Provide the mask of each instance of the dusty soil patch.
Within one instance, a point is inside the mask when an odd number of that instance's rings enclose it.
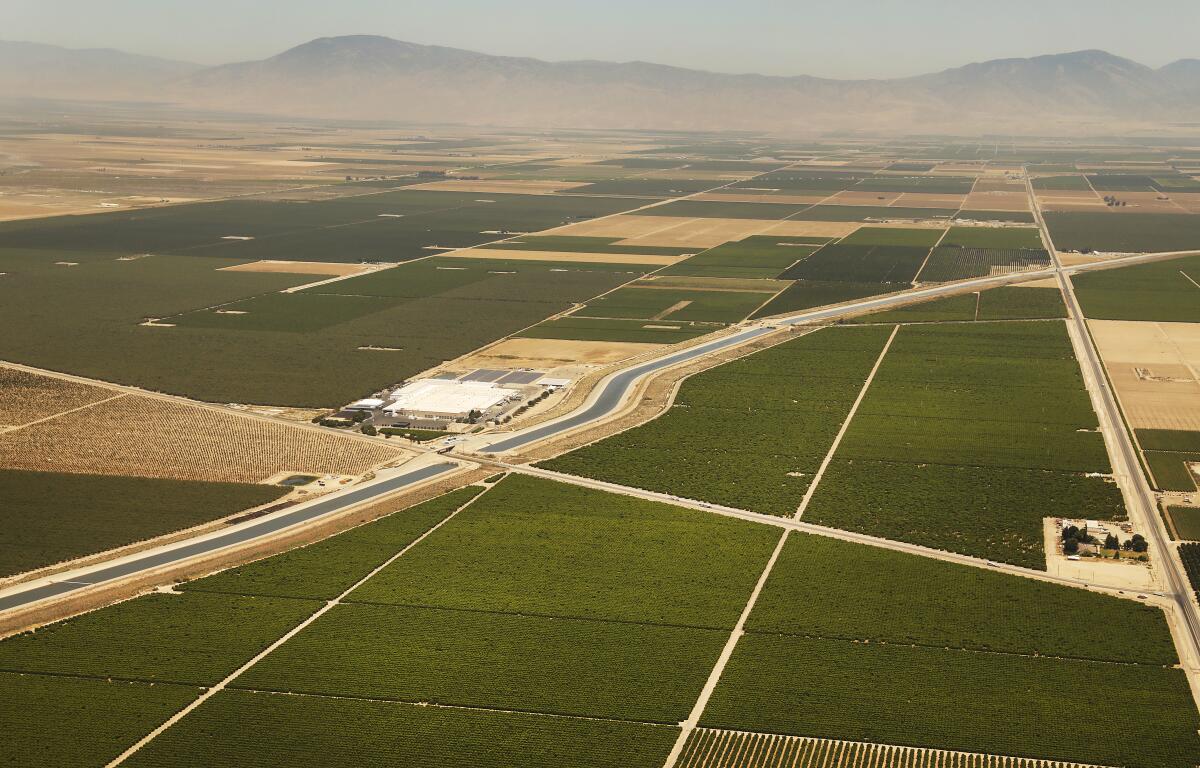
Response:
[[[576,364],[607,365],[658,349],[661,345],[634,343],[518,338],[512,338],[500,342],[469,356],[455,361],[454,368],[527,368],[544,369]]]
[[[969,210],[1018,211],[1026,211],[1030,210],[1028,194],[1021,192],[997,191],[978,191],[978,185],[976,190],[967,196],[962,207]]]
[[[222,268],[218,271],[273,273],[308,274],[335,276],[347,276],[368,270],[361,265],[342,263],[312,262],[305,262],[274,260],[261,260]]]
[[[959,208],[965,200],[965,195],[940,195],[924,193],[903,193],[892,205],[896,207],[953,209]]]
[[[550,194],[558,191],[572,189],[587,185],[589,182],[575,182],[552,180],[446,180],[408,187],[415,190],[509,194]]]
[[[406,451],[336,433],[247,416],[184,402],[130,394],[76,411],[67,422],[58,419],[0,434],[0,466],[18,469],[214,481],[257,482],[285,470],[316,474],[359,475],[379,464],[408,456]]]
[[[835,222],[787,220],[774,223],[759,234],[768,234],[773,236],[792,237],[801,237],[805,236],[835,238],[844,237],[858,230],[862,225],[858,222]]]
[[[1200,329],[1198,324],[1091,320],[1089,326],[1129,421],[1132,427],[1196,431],[1200,429]]]
[[[618,244],[625,246],[652,246],[708,248],[764,232],[780,222],[750,219],[693,218],[658,216],[641,216],[629,214],[578,223],[541,233],[545,235],[621,238]]]
[[[21,425],[78,408],[112,397],[118,393],[109,389],[10,368],[0,365],[0,424],[12,426]]]
[[[587,253],[564,251],[539,251],[474,248],[440,254],[444,258],[491,259],[566,262],[627,264],[640,264],[662,266],[674,264],[686,258],[682,256],[614,253]]]

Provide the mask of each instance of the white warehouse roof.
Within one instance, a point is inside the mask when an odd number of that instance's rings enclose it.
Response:
[[[442,414],[467,413],[473,410],[483,410],[500,403],[513,394],[512,390],[497,387],[492,382],[446,380],[416,380],[392,392],[393,402],[383,410],[391,412],[434,413]]]

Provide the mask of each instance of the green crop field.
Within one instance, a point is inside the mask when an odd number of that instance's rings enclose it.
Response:
[[[1032,183],[1035,190],[1085,191],[1091,190],[1091,186],[1083,175],[1066,175],[1064,176],[1050,176],[1035,178]]]
[[[875,246],[881,245],[888,246],[899,246],[922,247],[927,251],[941,240],[945,230],[933,228],[899,228],[877,227],[862,227],[841,240],[839,244],[844,245]]]
[[[1048,516],[1120,519],[1125,515],[1121,494],[1115,484],[1075,474],[1040,470],[910,463],[903,461],[866,461],[834,459],[804,516],[805,521],[1044,570],[1042,520]]]
[[[623,496],[521,476],[510,476],[403,558],[397,560],[349,596],[349,601],[441,607],[720,628],[732,629],[779,535],[774,529]]]
[[[215,684],[322,606],[318,601],[211,594],[195,592],[182,595],[151,594],[0,641],[0,670],[204,685]]]
[[[835,304],[887,293],[902,289],[903,285],[876,283],[829,282],[802,280],[798,280],[751,316],[755,318],[786,314],[808,309]]]
[[[0,733],[4,734],[0,755],[0,765],[21,768],[32,765],[59,766],[104,766],[198,696],[201,690],[192,687],[86,678],[0,673]]]
[[[673,724],[685,719],[728,636],[728,631],[386,605],[343,604],[334,608],[237,679],[236,688],[333,695],[636,720]]]
[[[895,644],[864,643],[751,633],[742,638],[702,718],[701,726],[917,746],[1138,768],[1191,768],[1200,758],[1200,744],[1195,733],[1200,723],[1183,670],[1145,665],[1115,667],[1103,662],[1033,657]],[[1069,723],[1120,723],[1120,728],[1065,727]]]
[[[198,525],[276,499],[286,491],[275,486],[39,472],[0,469],[0,526],[6,533],[0,545],[0,575],[10,575],[100,552]]]
[[[971,323],[903,326],[876,377],[805,517],[809,521],[1039,568],[1043,567],[1041,518],[1048,516],[1111,518],[1123,515],[1118,489],[1102,479],[1083,474],[1109,471],[1108,457],[1065,330],[1061,323]]]
[[[795,262],[812,254],[828,240],[815,238],[784,238],[768,236],[752,236],[739,241],[731,242],[709,249],[665,269],[657,274],[711,277],[774,278]]]
[[[425,246],[463,247],[500,239],[492,231],[535,231],[638,207],[636,200],[600,197],[491,194],[485,202],[478,194],[413,190],[308,201],[233,200],[83,216],[68,216],[0,223],[0,247],[130,253],[183,253],[241,260],[274,259],[330,261],[404,261],[426,255]],[[231,240],[227,237],[252,238],[248,240]]]
[[[781,554],[747,624],[747,631],[881,643],[890,643],[1169,666],[1179,661],[1162,610],[1129,600],[904,553],[839,541],[831,538],[793,533]],[[797,600],[798,584],[812,586]]]
[[[1169,322],[1200,322],[1200,289],[1196,284],[1200,279],[1200,255],[1113,269],[1099,270],[1071,277],[1085,316],[1095,319],[1130,320]],[[1194,246],[1200,248],[1200,229]]]
[[[948,195],[965,195],[970,192],[975,182],[974,178],[939,176],[887,176],[881,175],[864,180],[854,187],[854,191],[875,191]]]
[[[1200,544],[1196,543],[1184,543],[1179,545],[1179,554],[1189,579],[1190,584],[1195,591],[1198,600],[1200,600]]]
[[[685,380],[672,409],[653,421],[543,463],[546,468],[766,513],[792,515],[871,369],[891,329],[883,328],[848,328],[819,331]]]
[[[1136,429],[1135,433],[1139,444],[1144,450],[1200,453],[1200,432],[1157,429]]]
[[[686,321],[654,321],[579,317],[569,315],[544,322],[515,334],[519,338],[566,339],[588,341],[604,341],[658,344],[674,344],[719,330],[725,324],[697,323]]]
[[[322,599],[333,599],[482,491],[478,488],[466,487],[422,503],[324,540],[271,557],[221,572],[186,584],[183,589],[224,593]]]
[[[311,764],[331,768],[392,768],[396,766],[421,766],[425,768],[513,768],[560,768],[567,765],[583,768],[660,768],[676,737],[676,728],[623,722],[551,717],[535,714],[424,707],[404,703],[270,694],[226,689],[134,755],[127,763],[132,768],[172,768],[222,765],[249,768],[286,768]]]
[[[1040,230],[1033,228],[1005,227],[956,227],[950,228],[940,245],[948,247],[955,246],[963,248],[996,249],[1006,250],[1023,249],[1043,250],[1044,246],[1040,236]]]
[[[0,286],[0,322],[11,331],[0,338],[0,358],[217,402],[240,402],[326,407],[343,403],[531,325],[645,273],[628,266],[434,258],[296,293],[280,294],[274,292],[311,280],[313,276],[219,271],[233,261],[192,256],[154,256],[133,261],[93,260],[69,268],[53,263],[64,255],[22,251],[0,256],[0,271],[8,272]],[[149,327],[140,323],[152,316],[176,327]],[[216,307],[248,314],[222,314],[201,308]],[[304,375],[291,375],[302,360]]]
[[[1054,319],[1065,317],[1066,311],[1059,290],[1051,288],[1032,288],[1020,286],[1006,286],[977,293],[962,294],[921,302],[852,319],[855,323],[921,323],[1011,320]]]
[[[1044,216],[1056,248],[1066,251],[1138,252],[1165,252],[1197,250],[1200,246],[1200,215],[1145,213],[1079,212],[1046,212]]]
[[[775,292],[693,290],[635,286],[625,286],[591,301],[583,308],[574,313],[573,317],[587,317],[602,318],[731,323],[738,323],[771,298]]]
[[[1200,453],[1163,452],[1157,451],[1144,451],[1144,456],[1154,480],[1155,487],[1160,491],[1192,492],[1197,490],[1194,472],[1189,468],[1189,463],[1200,463]]]
[[[935,247],[916,279],[921,282],[940,282],[982,277],[997,274],[1048,268],[1051,264],[1049,253],[1044,250],[954,247]]]
[[[1168,506],[1167,512],[1180,539],[1191,541],[1200,541],[1200,508],[1179,506]]]
[[[929,252],[928,247],[877,245],[850,245],[842,243],[827,245],[785,271],[780,277],[784,279],[799,279],[817,281],[841,281],[855,283],[877,283],[909,285],[917,275]]]

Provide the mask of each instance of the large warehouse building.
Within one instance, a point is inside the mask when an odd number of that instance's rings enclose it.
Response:
[[[441,420],[453,420],[466,417],[474,410],[482,413],[512,398],[520,398],[520,394],[514,390],[499,387],[493,382],[428,379],[414,381],[392,392],[389,404],[382,409],[386,415],[424,421]]]

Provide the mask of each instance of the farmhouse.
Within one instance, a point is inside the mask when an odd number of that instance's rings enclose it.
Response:
[[[391,393],[391,402],[381,409],[385,414],[415,421],[453,421],[469,417],[474,412],[481,414],[508,401],[521,398],[515,390],[498,387],[495,382],[427,379],[410,382]]]

